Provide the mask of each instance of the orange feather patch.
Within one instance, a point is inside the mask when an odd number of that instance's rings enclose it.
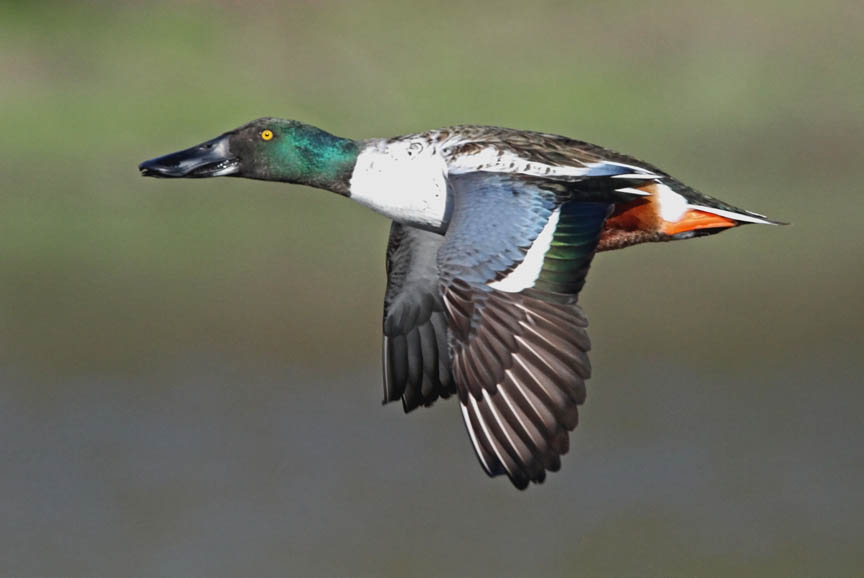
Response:
[[[610,229],[618,229],[628,231],[656,231],[660,225],[660,221],[656,205],[653,201],[653,197],[642,197],[628,203],[617,203],[612,214],[606,221],[606,227]]]
[[[724,217],[718,215],[695,209],[688,209],[680,219],[674,222],[668,221],[663,221],[659,230],[663,233],[671,236],[685,232],[703,229],[712,229],[733,227],[738,224],[735,220]]]
[[[621,248],[635,244],[652,241],[667,240],[677,235],[690,231],[712,229],[716,230],[738,226],[738,221],[700,210],[688,208],[678,221],[666,221],[661,216],[660,198],[650,185],[640,189],[653,194],[640,197],[629,202],[616,204],[612,213],[606,222],[598,245],[597,250],[602,251]]]

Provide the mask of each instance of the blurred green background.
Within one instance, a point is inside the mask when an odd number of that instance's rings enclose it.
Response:
[[[603,2],[203,2],[6,2],[0,5],[0,575],[13,577],[464,576],[853,576],[863,566],[862,339],[864,275],[861,174],[864,133],[864,12],[859,1]],[[592,324],[594,373],[587,405],[562,472],[524,493],[482,475],[452,400],[405,417],[398,405],[382,406],[379,354],[387,220],[336,196],[301,187],[230,179],[159,181],[138,177],[137,162],[197,143],[265,114],[300,119],[347,137],[389,136],[458,123],[493,124],[565,134],[631,153],[728,202],[794,223],[790,228],[748,227],[693,242],[638,247],[597,257],[582,300]]]

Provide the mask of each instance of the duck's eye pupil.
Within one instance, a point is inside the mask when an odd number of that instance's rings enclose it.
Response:
[[[261,132],[261,135],[260,135],[263,140],[268,141],[272,139],[274,135],[272,131],[268,129]]]

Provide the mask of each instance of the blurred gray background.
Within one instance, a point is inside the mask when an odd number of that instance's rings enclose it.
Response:
[[[4,2],[0,11],[0,577],[538,576],[860,576],[864,555],[862,427],[862,145],[864,141],[864,11],[859,1],[603,2],[250,2]],[[748,227],[693,242],[638,247],[597,257],[582,302],[592,322],[594,378],[564,470],[524,493],[481,473],[453,400],[405,416],[398,405],[381,406],[380,333],[387,220],[334,195],[300,187],[238,180],[158,181],[138,177],[137,162],[205,140],[264,114],[301,119],[347,137],[387,136],[458,123],[484,123],[560,133],[609,146],[650,161],[708,194],[794,224],[786,228]]]

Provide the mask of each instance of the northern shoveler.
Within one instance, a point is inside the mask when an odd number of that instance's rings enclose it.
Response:
[[[585,382],[589,375],[587,320],[577,300],[595,252],[646,242],[676,240],[712,234],[744,224],[781,224],[759,214],[743,210],[700,193],[648,163],[588,143],[557,135],[487,126],[457,126],[386,139],[351,140],[296,121],[263,117],[194,147],[144,162],[138,167],[144,176],[188,178],[230,176],[304,184],[344,195],[392,219],[386,262],[388,280],[384,306],[383,345],[385,402],[400,399],[406,412],[457,392],[468,434],[484,471],[491,476],[506,474],[517,488],[544,481],[546,471],[557,471],[586,396]]]

